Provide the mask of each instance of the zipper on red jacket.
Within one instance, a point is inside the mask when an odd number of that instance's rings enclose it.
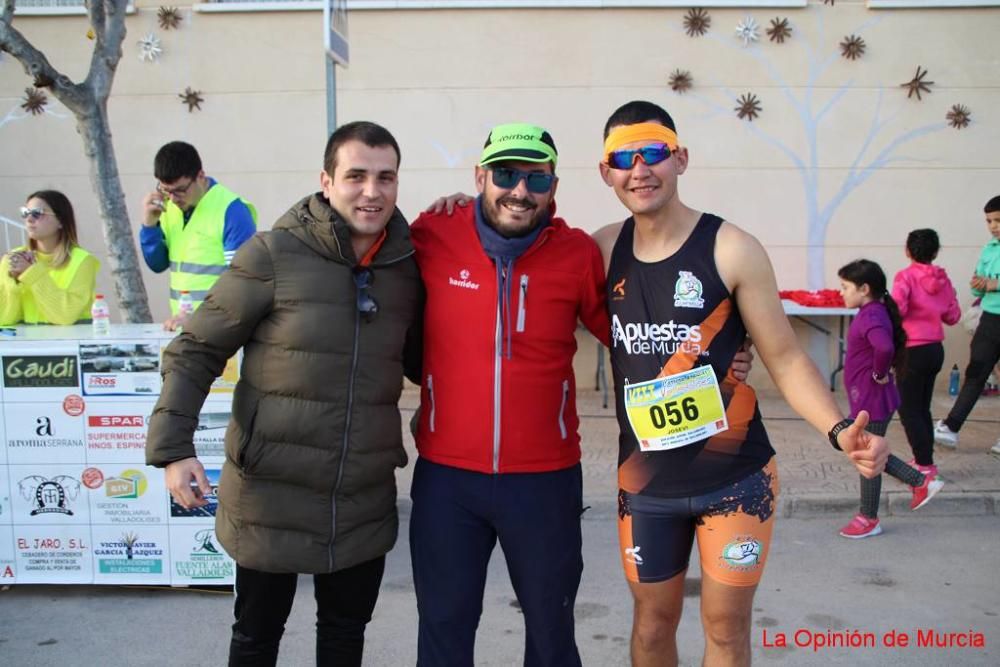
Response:
[[[521,275],[520,281],[519,300],[517,320],[516,328],[516,332],[521,333],[525,331],[526,307],[526,296],[528,288],[529,277],[526,273]]]
[[[497,303],[497,313],[495,329],[494,376],[494,405],[493,416],[494,420],[493,437],[492,472],[495,474],[499,472],[499,459],[501,428],[501,379],[502,363],[503,341],[502,312],[499,297]],[[498,285],[498,289],[502,289],[502,285]]]

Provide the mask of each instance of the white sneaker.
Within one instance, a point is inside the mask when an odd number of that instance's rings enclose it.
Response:
[[[936,424],[934,431],[934,441],[938,444],[951,449],[957,449],[959,436],[957,432],[953,431],[945,424],[943,420],[939,420]]]
[[[990,451],[993,454],[1000,455],[1000,439],[998,439],[998,440],[992,447]]]

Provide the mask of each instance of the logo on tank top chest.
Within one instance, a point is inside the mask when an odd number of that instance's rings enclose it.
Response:
[[[448,278],[449,285],[462,288],[474,290],[479,290],[480,284],[471,280],[470,281],[471,274],[468,269],[463,269],[459,272],[459,276],[457,279],[453,277]]]
[[[696,308],[700,309],[704,308],[704,299],[702,298],[703,288],[701,281],[690,271],[679,271],[679,276],[675,284],[674,307],[691,308]]]
[[[612,297],[611,297],[613,301],[620,301],[624,299],[626,294],[625,289],[626,278],[621,278],[621,280],[613,283],[612,292]]]

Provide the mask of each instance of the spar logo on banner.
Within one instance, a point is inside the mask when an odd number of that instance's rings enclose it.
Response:
[[[144,461],[144,451],[147,435],[148,413],[152,411],[152,405],[122,404],[102,404],[93,404],[87,419],[86,437],[88,461],[97,463],[114,462],[131,462],[138,463]]]
[[[18,355],[12,356],[4,355],[2,358],[4,387],[8,389],[19,388],[75,388],[79,386],[79,378],[77,358],[75,355]]]

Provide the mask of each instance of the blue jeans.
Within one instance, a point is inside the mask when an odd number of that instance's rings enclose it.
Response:
[[[581,548],[582,476],[580,465],[555,472],[488,474],[469,471],[417,459],[411,490],[413,505],[410,521],[410,543],[419,618],[417,666],[436,667],[471,667],[474,663],[475,634],[481,614],[487,568],[494,546],[499,540],[524,618],[526,633],[524,666],[577,666],[581,664],[574,636],[574,607],[583,567]]]

